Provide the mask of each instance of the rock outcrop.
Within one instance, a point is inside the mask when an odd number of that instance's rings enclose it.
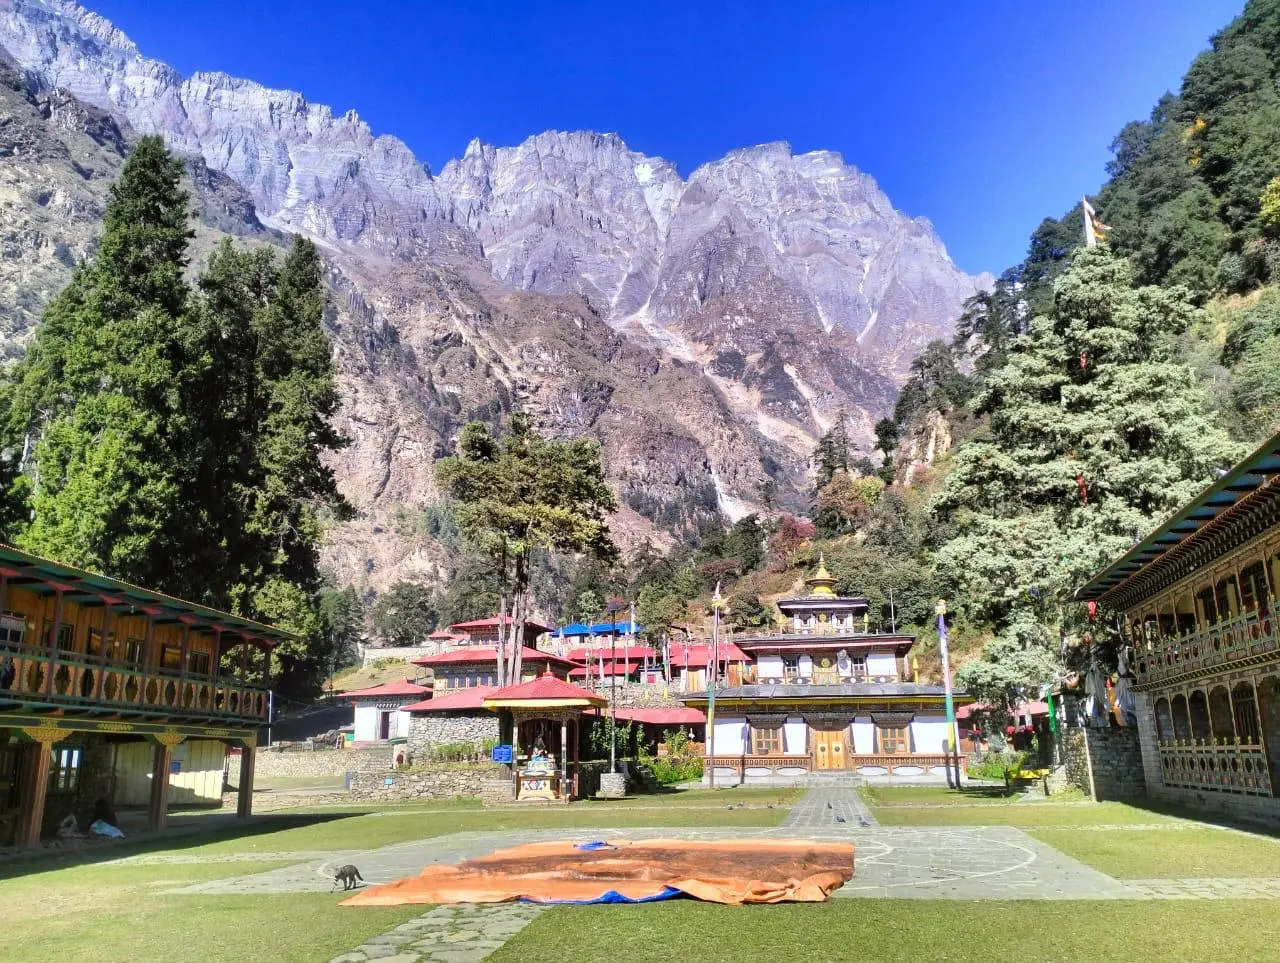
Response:
[[[928,221],[897,212],[872,178],[829,151],[796,155],[783,143],[738,150],[683,177],[672,164],[634,152],[616,134],[546,132],[508,149],[473,142],[435,177],[399,139],[375,134],[354,112],[339,115],[296,94],[214,72],[187,77],[144,55],[113,25],[69,0],[0,0],[0,47],[11,61],[0,86],[17,111],[0,121],[0,152],[9,151],[0,179],[0,225],[9,241],[0,254],[0,349],[12,353],[76,260],[89,255],[106,188],[132,136],[155,131],[186,157],[202,221],[202,245],[225,233],[275,242],[294,231],[318,240],[328,260],[332,324],[345,401],[340,422],[354,444],[335,458],[340,481],[362,516],[332,535],[330,557],[343,576],[379,585],[407,572],[437,573],[446,561],[422,531],[435,493],[431,468],[466,419],[498,420],[516,405],[531,411],[550,434],[598,436],[623,507],[614,525],[628,539],[664,539],[691,531],[717,511],[735,517],[760,508],[766,491],[784,507],[803,506],[811,448],[843,409],[855,439],[869,443],[873,421],[888,412],[911,357],[931,338],[948,336],[963,300],[985,282],[957,270]]]

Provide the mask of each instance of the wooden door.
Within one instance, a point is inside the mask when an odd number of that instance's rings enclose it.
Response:
[[[813,734],[815,750],[815,767],[819,770],[841,770],[845,768],[845,742],[843,730],[814,730]]]

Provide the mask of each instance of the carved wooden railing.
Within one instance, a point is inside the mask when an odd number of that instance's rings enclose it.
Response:
[[[731,769],[740,777],[749,770],[767,769],[773,774],[779,769],[797,769],[807,771],[813,769],[813,760],[811,755],[788,755],[780,754],[757,754],[717,755],[706,760],[704,765],[713,766],[718,770]]]
[[[846,756],[844,769],[820,770],[833,773],[843,772],[857,774],[862,768],[873,768],[884,769],[886,775],[893,775],[898,768],[913,768],[927,771],[948,765],[948,758],[945,754],[903,753],[851,753]],[[760,754],[719,755],[706,759],[706,765],[713,765],[719,770],[731,770],[738,776],[757,774],[749,770],[768,770],[770,774],[776,774],[779,769],[818,771],[814,758],[810,755]],[[961,754],[960,761],[962,769],[966,766],[966,759]]]
[[[1274,605],[1244,613],[1203,628],[1155,643],[1148,647],[1137,646],[1135,671],[1140,683],[1155,683],[1242,660],[1255,659],[1280,651],[1280,606]]]
[[[1268,796],[1272,795],[1271,776],[1265,748],[1262,744],[1242,744],[1189,740],[1166,740],[1159,743],[1162,779],[1165,786]]]
[[[178,671],[138,667],[131,664],[72,652],[59,652],[51,659],[48,653],[23,648],[0,650],[0,658],[7,656],[13,660],[14,676],[8,688],[0,688],[0,702],[73,708],[107,707],[123,712],[149,716],[224,719],[229,721],[264,722],[268,717],[267,689],[231,678],[189,674],[184,678]]]

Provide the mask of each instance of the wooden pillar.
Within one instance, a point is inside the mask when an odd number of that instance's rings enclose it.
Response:
[[[99,656],[99,667],[97,681],[95,689],[95,701],[100,702],[103,698],[106,670],[106,666],[111,648],[114,610],[110,602],[106,602],[104,606],[104,613],[102,629],[101,648]]]
[[[179,672],[181,680],[184,684],[188,673],[188,662],[190,647],[190,624],[185,622],[183,624],[180,648],[180,661]]]
[[[240,760],[240,769],[237,800],[237,817],[246,818],[252,815],[252,796],[255,772],[256,748],[252,746],[247,746],[242,749]]]
[[[154,616],[148,612],[146,616],[146,627],[143,652],[143,663],[141,667],[144,671],[150,671],[153,662],[154,626]]]
[[[63,602],[63,594],[61,588],[55,588],[55,599],[54,618],[50,634],[47,658],[47,676],[45,682],[45,696],[52,696],[58,649],[58,638],[60,633]]]
[[[52,753],[52,741],[42,738],[26,745],[22,756],[18,806],[15,836],[15,845],[22,847],[39,846]]]
[[[173,747],[181,742],[184,737],[167,734],[158,736],[153,755],[152,781],[148,817],[148,830],[163,830],[167,822],[168,791]]]
[[[568,760],[568,745],[567,730],[568,726],[567,717],[562,717],[560,727],[561,749],[559,758],[561,769],[561,794],[567,797],[570,795]]]

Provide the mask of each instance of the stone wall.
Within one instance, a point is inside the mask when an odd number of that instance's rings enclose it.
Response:
[[[1063,741],[1063,750],[1067,781],[1098,801],[1137,798],[1147,795],[1138,729],[1131,727],[1106,729],[1086,727],[1065,729]]]
[[[259,749],[255,765],[255,778],[274,777],[308,777],[341,776],[348,772],[382,772],[392,768],[392,754],[388,746],[364,749],[342,749],[286,750]]]
[[[425,764],[403,771],[379,773],[356,773],[351,776],[350,795],[353,800],[384,802],[409,799],[432,799],[477,798],[487,802],[510,802],[512,795],[511,777],[506,767],[491,765],[446,764]]]
[[[496,741],[499,737],[499,719],[498,714],[484,710],[478,710],[476,715],[436,713],[412,714],[407,744],[414,759],[424,759],[428,757],[432,748],[436,746],[463,743],[470,743],[478,747],[487,741]]]

